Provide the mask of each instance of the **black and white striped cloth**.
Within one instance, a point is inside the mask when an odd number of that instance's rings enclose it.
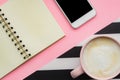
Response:
[[[87,75],[85,73],[77,78],[76,79],[72,79],[72,77],[70,75],[70,71],[72,70],[79,65],[79,54],[83,44],[86,42],[84,40],[84,42],[74,47],[62,55],[51,62],[47,65],[45,66],[41,69],[36,71],[32,74],[25,78],[24,80],[89,80],[93,78],[91,78]],[[119,41],[120,41],[120,18],[119,20],[114,22],[98,32],[94,35],[92,36],[103,35],[111,36],[115,38]],[[118,75],[118,76],[113,79],[115,79],[120,80],[120,75]]]

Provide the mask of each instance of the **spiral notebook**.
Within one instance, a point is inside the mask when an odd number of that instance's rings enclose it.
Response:
[[[64,33],[59,26],[55,20],[52,15],[47,8],[44,3],[43,0],[8,0],[4,5],[0,6],[0,78],[1,78],[13,70],[26,61],[40,52],[45,49],[52,44],[63,37],[64,35]]]

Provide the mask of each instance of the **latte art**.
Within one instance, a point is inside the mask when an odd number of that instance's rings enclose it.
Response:
[[[83,60],[84,66],[86,70],[86,72],[87,72],[94,76],[101,78],[106,78],[111,76],[120,70],[120,45],[118,43],[111,39],[106,37],[100,37],[96,38],[89,42],[85,48],[84,49],[83,53],[82,57],[83,55]]]

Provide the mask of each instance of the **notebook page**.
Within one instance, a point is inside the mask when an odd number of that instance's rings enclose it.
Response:
[[[52,44],[64,36],[64,34],[59,26],[45,5],[43,1],[44,0],[8,0],[8,2],[4,4],[4,5],[0,7],[1,8],[3,13],[4,13],[6,18],[8,18],[8,21],[10,21],[10,26],[12,26],[17,33],[18,36],[19,34],[19,39],[22,40],[22,45],[23,43],[28,50],[28,54],[29,52],[31,55],[31,57],[38,53]],[[9,54],[12,51],[8,51],[10,52],[5,54],[8,55],[9,55],[7,59],[6,57],[6,60],[9,60],[10,57],[14,58],[14,59],[10,59],[11,61],[11,63],[9,65],[13,64],[13,66],[11,66],[9,70],[4,70],[8,72],[9,72],[14,69],[13,68],[18,66],[24,62],[24,60],[19,60],[14,63],[14,62],[15,58],[18,58],[18,56],[10,56]],[[21,53],[16,52],[12,52],[13,54],[13,55],[15,54],[19,55]],[[14,45],[15,44],[11,45],[14,46]],[[22,57],[21,57],[22,59],[24,58]],[[3,70],[2,73],[4,73]],[[7,43],[6,46],[8,45]],[[8,63],[3,63],[6,64]],[[6,67],[5,65],[4,67]],[[1,69],[3,69],[2,67]]]
[[[43,1],[44,0],[9,0],[2,8],[4,13],[5,13],[7,18],[8,18],[11,23],[11,24],[15,29],[20,37],[23,41],[24,45],[25,43],[28,49],[29,49],[30,53],[34,54],[33,55],[37,53],[45,48],[49,45],[57,40],[63,36],[64,34],[61,30],[57,23],[54,19],[53,17],[45,5]]]

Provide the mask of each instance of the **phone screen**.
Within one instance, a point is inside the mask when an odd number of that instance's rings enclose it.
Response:
[[[87,0],[56,0],[59,5],[62,9],[66,16],[67,16],[71,23],[75,21],[84,15],[91,10],[92,10],[92,8],[90,4],[89,4]]]

